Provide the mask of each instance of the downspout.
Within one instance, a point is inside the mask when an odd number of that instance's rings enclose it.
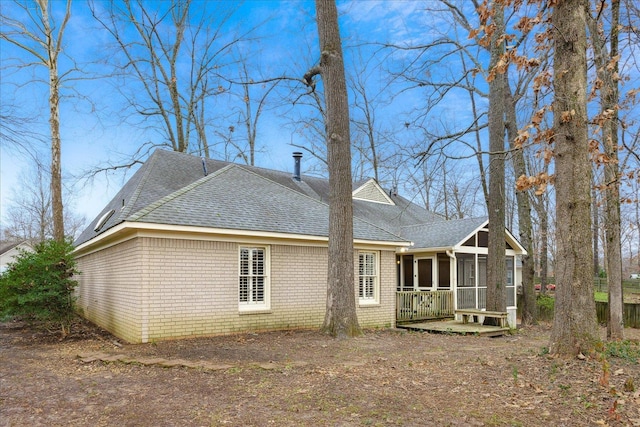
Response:
[[[453,307],[454,311],[457,310],[457,260],[455,254],[452,250],[446,250],[445,252],[448,257],[453,261],[453,274],[451,274],[452,280],[451,286],[453,294]]]

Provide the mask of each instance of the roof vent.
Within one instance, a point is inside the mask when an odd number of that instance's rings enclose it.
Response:
[[[205,178],[208,174],[207,168],[206,164],[206,160],[205,157],[203,157],[201,158],[202,162],[203,171]]]
[[[301,181],[301,174],[300,170],[301,168],[300,164],[301,164],[302,153],[300,152],[295,152],[293,153],[294,163],[294,168],[293,179],[297,181]]]

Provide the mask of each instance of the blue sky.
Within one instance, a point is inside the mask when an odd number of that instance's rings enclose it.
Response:
[[[66,90],[61,106],[63,169],[69,184],[75,182],[74,177],[106,161],[115,162],[127,159],[141,143],[159,138],[157,133],[127,125],[111,110],[122,102],[109,81],[98,79],[74,83],[75,91]],[[317,34],[313,1],[278,2],[265,0],[244,2],[237,9],[228,25],[229,31],[244,31],[254,28],[250,35],[252,42],[246,53],[251,55],[252,71],[264,77],[283,75],[301,77],[307,69],[317,61]],[[425,37],[427,29],[439,27],[433,15],[423,10],[425,4],[409,1],[339,1],[340,21],[347,67],[359,66],[358,56],[367,57],[380,48],[364,42],[411,43]],[[78,1],[73,4],[72,18],[65,33],[65,53],[86,68],[95,71],[99,68],[90,62],[99,59],[104,60],[103,54],[112,41],[91,17],[87,3]],[[19,72],[3,70],[1,92],[3,102],[12,102],[26,115],[35,110],[38,118],[30,127],[47,135],[47,85],[35,83],[23,84],[34,76],[43,77],[43,67]],[[264,114],[259,124],[257,165],[282,170],[291,170],[291,152],[296,151],[289,143],[302,144],[283,120],[281,110],[275,109]],[[74,185],[68,206],[91,221],[131,174],[135,168],[124,174],[98,175],[92,181]],[[29,173],[29,163],[3,141],[0,153],[1,182],[0,189],[0,209],[3,214],[15,188],[24,175]],[[388,114],[377,114],[382,126],[391,128],[403,122],[407,107],[419,101],[417,93],[405,92],[401,97],[386,100]],[[373,93],[380,91],[386,77],[382,68],[371,67],[365,78]],[[19,52],[4,42],[0,52],[3,65],[10,63]],[[443,116],[461,115],[458,105],[451,110],[443,109]],[[44,159],[48,156],[47,146],[42,145],[38,151]],[[3,13],[11,14],[11,4],[2,2]],[[62,2],[54,2],[54,14],[61,13]],[[224,2],[213,6],[227,9],[236,3]],[[70,61],[62,58],[61,69],[70,68]],[[301,111],[291,108],[286,114],[305,115]],[[85,102],[82,97],[90,97],[92,102]]]

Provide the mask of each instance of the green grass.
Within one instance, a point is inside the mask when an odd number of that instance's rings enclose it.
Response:
[[[608,302],[608,296],[607,292],[595,292],[594,294],[596,303],[597,302]]]

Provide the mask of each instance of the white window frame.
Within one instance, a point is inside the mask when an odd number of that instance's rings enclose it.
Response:
[[[238,247],[238,273],[237,290],[239,311],[243,312],[264,311],[270,309],[270,246],[254,246],[244,245]],[[252,301],[252,295],[251,286],[254,278],[259,278],[260,276],[263,281],[263,297],[261,301]],[[264,255],[262,270],[262,275],[254,270],[254,266],[251,261],[252,253],[259,250],[263,251]],[[240,284],[243,278],[247,278],[247,301],[241,301],[241,291]],[[242,257],[243,251],[249,251],[249,262],[243,272],[243,261]]]
[[[380,296],[380,254],[376,251],[358,251],[358,297],[360,305],[374,305],[379,304]],[[363,280],[367,278],[372,279],[373,283],[372,284],[373,288],[369,296],[363,296],[361,291]],[[374,265],[372,270],[366,271],[363,270],[362,262],[363,256],[373,256]]]

